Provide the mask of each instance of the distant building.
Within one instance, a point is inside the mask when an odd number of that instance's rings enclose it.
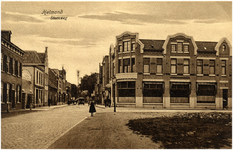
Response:
[[[109,83],[111,84],[111,95],[112,101],[116,101],[116,106],[137,107],[148,107],[162,109],[162,108],[173,109],[215,109],[232,108],[232,48],[230,43],[225,37],[218,42],[195,41],[193,37],[180,33],[168,36],[167,39],[163,40],[139,39],[139,34],[137,33],[124,32],[124,33],[116,37],[116,44],[111,46],[109,55],[110,71]]]
[[[51,105],[55,105],[57,104],[58,90],[58,77],[54,70],[50,68],[49,69],[49,77],[48,86],[49,84],[48,89],[48,97],[51,103]]]
[[[22,100],[22,68],[23,56],[25,52],[11,42],[11,36],[12,32],[3,30],[1,32],[1,110],[4,111],[14,109],[20,109],[24,108],[24,103]]]
[[[30,93],[27,94],[32,94],[31,101],[31,102],[33,105],[33,107],[43,106],[48,105],[48,55],[47,48],[46,46],[45,53],[39,53],[35,51],[24,51],[26,52],[24,56],[23,65],[23,77],[26,80],[30,73],[31,77],[30,81],[31,83],[31,89],[29,89]],[[24,89],[27,91],[26,89],[30,87],[27,85],[23,85],[23,89]],[[28,103],[30,102],[28,101],[27,101]]]

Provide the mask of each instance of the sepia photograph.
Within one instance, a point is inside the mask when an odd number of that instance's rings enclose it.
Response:
[[[9,1],[1,1],[1,149],[232,149],[232,1]]]

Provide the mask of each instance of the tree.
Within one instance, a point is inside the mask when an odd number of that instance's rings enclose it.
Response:
[[[95,88],[95,85],[97,81],[97,73],[92,73],[92,74],[88,76],[89,75],[85,75],[81,80],[81,87],[80,85],[81,91],[88,90],[87,96],[89,96],[90,98],[91,94]]]

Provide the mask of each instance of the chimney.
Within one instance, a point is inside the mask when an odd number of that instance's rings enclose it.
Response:
[[[9,30],[1,30],[1,37],[2,37],[9,41],[10,43],[11,41],[11,36],[12,32]]]

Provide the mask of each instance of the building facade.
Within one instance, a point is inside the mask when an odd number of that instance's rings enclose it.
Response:
[[[115,46],[111,45],[109,55],[109,59],[110,77],[108,82],[111,84],[111,99],[113,103],[115,101],[117,106],[140,107],[146,107],[174,109],[216,109],[231,108],[232,104],[232,48],[230,43],[225,37],[218,42],[195,41],[193,37],[180,33],[168,36],[166,40],[153,40],[139,39],[139,33],[134,33],[126,32],[116,37],[116,42]]]
[[[11,42],[11,36],[12,32],[10,31],[6,31],[2,30],[1,33],[1,110],[4,111],[9,111],[12,109],[20,109],[24,108],[23,102],[22,99],[22,68],[23,56],[25,52]]]
[[[30,103],[32,103],[33,107],[43,106],[48,105],[48,57],[47,46],[45,49],[45,53],[38,53],[35,51],[24,51],[26,52],[24,56],[23,65],[23,78],[28,78],[29,74],[31,75],[31,82],[32,86],[23,85],[23,89],[26,91],[30,91],[30,93],[25,93],[27,94],[31,94],[33,95],[31,99],[32,99]],[[26,89],[30,87],[32,88],[30,89]]]

